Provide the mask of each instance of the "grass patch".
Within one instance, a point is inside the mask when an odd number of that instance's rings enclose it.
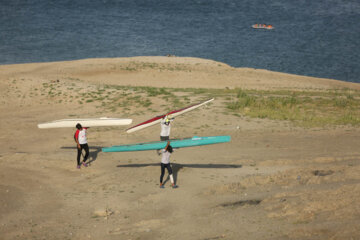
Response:
[[[132,62],[125,64],[113,65],[110,70],[119,70],[132,72],[135,71],[143,71],[148,69],[152,69],[162,71],[183,71],[190,72],[192,67],[191,65],[178,63],[176,64],[164,64],[152,62]]]
[[[63,85],[67,92],[63,92],[59,89],[60,83],[43,83],[39,90],[39,94],[59,101],[58,97],[66,97],[66,103],[73,99],[80,104],[92,103],[105,111],[116,112],[122,112],[135,115],[139,112],[146,111],[160,111],[164,112],[180,108],[211,98],[216,98],[217,106],[220,108],[219,113],[238,117],[242,117],[246,116],[249,121],[253,118],[268,119],[279,121],[291,121],[295,126],[308,127],[318,127],[342,125],[349,125],[356,126],[360,125],[360,91],[349,89],[343,89],[318,91],[314,90],[304,91],[276,90],[277,91],[254,90],[232,89],[228,88],[218,89],[194,88],[163,88],[109,85],[91,86],[86,90],[74,83]],[[177,65],[170,68],[166,65],[146,63],[135,63],[125,67],[135,67],[139,69],[156,68],[169,71],[179,71],[186,70],[186,65]],[[154,106],[153,100],[157,99],[161,99],[160,106]],[[135,112],[129,111],[136,108]],[[117,64],[116,68],[120,68]]]
[[[293,122],[295,125],[309,127],[319,127],[330,125],[360,125],[360,110],[359,112],[360,102],[358,99],[358,93],[350,95],[346,92],[341,94],[338,91],[334,92],[298,92],[284,91],[280,92],[250,91],[238,89],[236,96],[226,104],[228,109],[236,113],[253,118],[265,118],[275,120],[285,120]]]
[[[333,125],[360,125],[360,94],[358,91],[346,89],[326,91],[290,91],[286,90],[278,91],[249,90],[235,89],[220,89],[170,88],[138,87],[120,86],[114,86],[117,90],[121,90],[122,94],[113,97],[108,103],[112,108],[125,107],[131,105],[147,108],[152,104],[149,97],[160,97],[170,104],[162,105],[166,107],[166,111],[187,106],[190,101],[189,96],[195,96],[203,100],[207,98],[214,97],[224,102],[227,110],[222,114],[231,114],[239,117],[246,116],[252,118],[258,118],[293,122],[296,126],[311,127],[321,127]],[[178,92],[188,94],[188,96],[179,97],[174,94]],[[111,89],[111,86],[106,87]]]

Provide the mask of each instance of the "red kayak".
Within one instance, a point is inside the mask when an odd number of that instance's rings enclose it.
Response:
[[[126,130],[127,134],[128,133],[134,132],[147,127],[160,123],[161,119],[168,115],[169,116],[172,118],[181,115],[185,113],[193,110],[210,102],[214,100],[214,98],[201,102],[181,109],[175,110],[174,110],[163,115],[157,116],[146,121],[138,124]]]

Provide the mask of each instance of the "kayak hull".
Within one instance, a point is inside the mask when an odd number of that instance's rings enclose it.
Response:
[[[66,119],[56,120],[51,122],[43,123],[38,124],[38,128],[44,129],[51,128],[65,128],[70,127],[75,128],[76,124],[79,123],[84,127],[108,126],[119,126],[128,125],[132,123],[132,119],[109,118],[104,117],[105,118],[99,118],[77,119]]]
[[[231,138],[230,136],[220,136],[200,137],[196,137],[191,138],[170,140],[170,144],[173,148],[177,148],[192,147],[212,144],[216,144],[221,143],[230,142]],[[103,148],[102,149],[103,152],[122,152],[137,151],[156,150],[163,149],[167,145],[167,141],[158,141],[154,142],[148,142],[136,144],[125,145],[121,145]]]
[[[196,104],[180,109],[171,111],[166,114],[158,116],[157,116],[146,121],[136,125],[126,130],[127,133],[131,133],[148,127],[152,126],[161,122],[162,117],[163,118],[167,115],[172,118],[176,117],[193,110],[210,102],[214,100],[214,98],[213,98],[206,101]]]

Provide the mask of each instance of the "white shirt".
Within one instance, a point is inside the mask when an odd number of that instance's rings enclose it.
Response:
[[[79,144],[86,144],[87,142],[86,134],[86,130],[84,127],[83,129],[79,131],[78,140]]]
[[[161,136],[165,137],[170,136],[170,124],[172,123],[167,124],[169,125],[165,124],[165,119],[162,119],[161,122],[161,131],[160,136]]]
[[[166,149],[162,149],[161,152],[162,154],[161,163],[165,164],[169,164],[170,162],[170,157],[171,153],[167,151],[164,150]]]

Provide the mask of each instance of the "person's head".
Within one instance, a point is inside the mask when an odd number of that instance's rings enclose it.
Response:
[[[174,152],[173,151],[173,149],[171,145],[169,144],[166,149],[166,151],[168,151],[170,153]]]
[[[82,125],[79,123],[77,123],[76,126],[77,129],[80,130],[82,129]]]
[[[170,124],[170,120],[168,115],[166,116],[165,117],[165,124],[168,125]]]
[[[170,124],[170,121],[167,117],[165,120],[165,124],[168,125]]]

